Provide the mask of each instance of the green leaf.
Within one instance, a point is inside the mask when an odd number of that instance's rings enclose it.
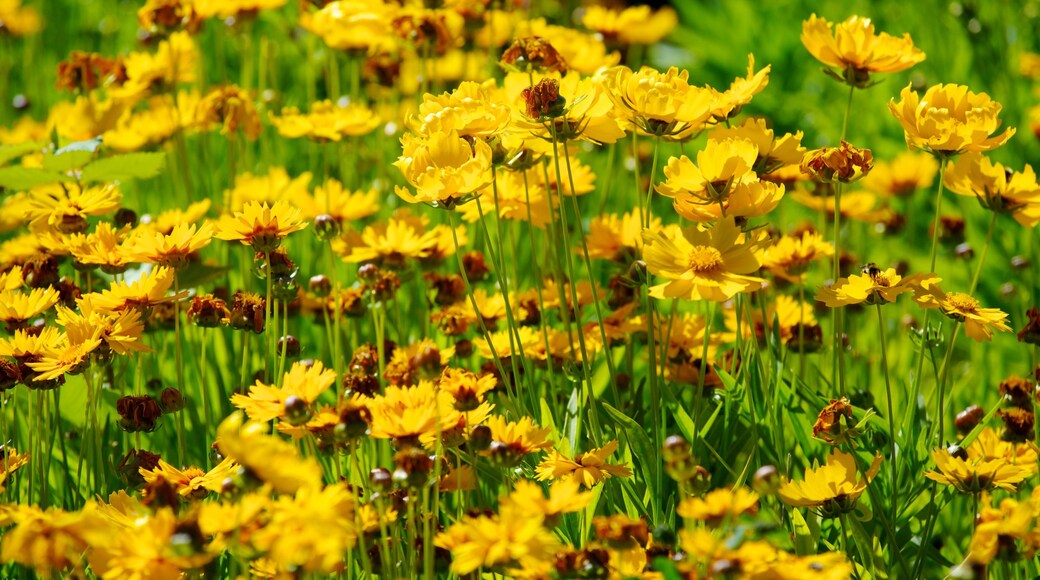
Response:
[[[116,156],[100,159],[86,166],[83,170],[81,178],[83,182],[112,181],[123,181],[131,179],[143,179],[156,176],[164,166],[165,154],[161,152],[144,152]]]
[[[90,139],[71,143],[55,151],[55,156],[60,156],[74,152],[84,152],[95,153],[100,146],[102,141],[100,137]]]
[[[225,266],[220,266],[199,262],[193,262],[178,272],[178,280],[179,286],[183,289],[200,287],[216,280],[222,276],[230,269]]]
[[[17,166],[0,168],[0,188],[19,191],[42,185],[68,181],[68,177],[59,173],[43,169]]]
[[[799,509],[795,508],[790,511],[792,524],[794,533],[794,546],[796,553],[800,556],[811,555],[816,553],[817,539],[814,535],[811,528],[803,517]]]
[[[44,142],[35,141],[0,147],[0,165],[3,165],[12,160],[20,157],[28,153],[41,150],[47,145]]]

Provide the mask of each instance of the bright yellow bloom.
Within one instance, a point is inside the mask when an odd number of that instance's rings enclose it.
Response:
[[[301,457],[294,446],[270,434],[270,428],[266,423],[244,422],[244,415],[240,412],[235,412],[224,420],[218,428],[216,444],[222,454],[233,459],[278,493],[291,494],[304,489],[313,489],[320,488],[322,483],[322,469],[315,459]]]
[[[972,563],[985,566],[990,564],[996,559],[1016,559],[1021,556],[1027,559],[1033,558],[1040,546],[1040,534],[1036,533],[1039,511],[1037,488],[1035,488],[1032,497],[1020,502],[1012,498],[1004,498],[996,508],[987,505],[980,510],[969,548],[968,558]],[[983,494],[983,503],[988,505],[988,494]]]
[[[762,118],[748,117],[742,124],[729,127],[722,125],[717,126],[709,132],[709,141],[748,140],[757,150],[757,156],[751,168],[757,173],[762,174],[770,173],[781,167],[800,163],[806,150],[800,143],[804,135],[800,131],[794,134],[789,133],[777,138],[773,130],[769,128],[766,120]]]
[[[135,260],[132,249],[135,239],[129,236],[130,229],[128,225],[117,230],[110,222],[101,221],[96,226],[94,231],[88,234],[78,233],[69,235],[66,239],[66,248],[79,266],[100,266],[102,271],[111,274],[123,273]]]
[[[116,312],[132,308],[147,309],[162,303],[179,300],[186,296],[189,292],[183,291],[174,295],[168,295],[174,281],[175,271],[166,267],[158,267],[152,269],[133,282],[122,281],[99,293],[87,294],[83,298],[91,303],[91,309],[102,312]]]
[[[321,573],[326,575],[344,571],[344,554],[356,545],[358,532],[355,518],[356,498],[348,483],[338,482],[322,488],[303,488],[293,496],[281,496],[270,508],[270,521],[251,538],[253,545],[264,553],[266,558],[275,563],[284,571],[297,570],[307,574]]]
[[[56,185],[36,188],[31,193],[26,217],[34,224],[43,225],[63,233],[81,232],[87,228],[87,216],[98,216],[110,213],[119,208],[122,196],[118,188],[114,185],[96,186],[85,189],[71,182],[61,187]]]
[[[663,73],[646,66],[635,73],[625,65],[609,69],[603,73],[603,81],[616,108],[616,114],[634,127],[643,135],[659,136],[672,140],[684,140],[703,128],[712,116],[716,100],[715,91],[709,88],[691,87],[688,81],[689,72],[672,67]]]
[[[970,152],[948,165],[945,175],[944,184],[956,194],[975,197],[983,207],[991,211],[1010,214],[1017,222],[1030,229],[1040,223],[1040,190],[1034,170],[1027,164],[1021,172],[1015,172],[977,152]]]
[[[658,43],[676,27],[678,20],[675,10],[667,6],[653,12],[650,6],[642,5],[626,7],[622,9],[610,8],[598,5],[591,5],[586,7],[581,20],[582,26],[598,33],[610,44],[631,45],[629,44],[653,45]]]
[[[379,439],[393,439],[415,445],[424,437],[436,437],[438,429],[443,433],[456,426],[460,415],[454,406],[454,399],[450,393],[440,390],[431,381],[421,381],[415,386],[387,386],[383,393],[374,397],[368,405],[372,418],[371,437]]]
[[[621,54],[616,51],[611,52],[601,38],[570,27],[548,24],[543,17],[519,22],[516,27],[515,38],[536,37],[547,41],[563,57],[568,69],[587,75],[593,74],[599,69],[616,65],[620,60]]]
[[[0,20],[3,24],[3,29],[0,34],[9,34],[16,37],[33,35],[41,30],[43,26],[43,19],[37,10],[31,6],[22,6],[22,0],[0,0]]]
[[[196,110],[196,123],[200,129],[206,129],[219,125],[221,129],[221,134],[233,139],[241,132],[248,140],[254,140],[259,137],[262,127],[252,96],[246,91],[233,85],[212,88],[200,101]]]
[[[300,218],[300,209],[282,200],[270,206],[266,203],[248,202],[242,210],[232,215],[222,215],[217,224],[216,238],[229,241],[239,241],[244,245],[249,245],[259,252],[270,252],[280,245],[281,239],[292,233],[307,228],[307,223]]]
[[[142,580],[146,578],[179,578],[191,570],[202,567],[216,556],[204,550],[196,551],[192,550],[180,551],[173,540],[180,530],[178,519],[171,507],[163,507],[152,513],[145,512],[110,522],[107,531],[110,536],[107,540],[93,545],[88,557],[92,571],[105,580],[124,579]]]
[[[628,477],[633,473],[627,466],[606,463],[607,458],[617,450],[618,442],[614,440],[600,448],[591,450],[576,456],[572,459],[555,450],[550,450],[548,455],[537,467],[537,478],[542,481],[551,480],[563,480],[572,479],[578,481],[588,490],[602,481],[611,477]]]
[[[692,221],[701,223],[718,221],[723,218],[744,218],[755,217],[767,214],[777,207],[784,196],[786,190],[784,185],[758,179],[754,174],[748,173],[745,179],[732,183],[724,191],[714,192],[710,190],[705,192],[709,196],[715,193],[721,194],[720,198],[690,196],[684,194],[674,198],[673,207],[678,214]]]
[[[232,17],[241,18],[243,14],[255,13],[262,10],[272,10],[285,5],[288,0],[208,0],[203,2],[193,1],[194,7],[201,19],[215,18],[226,19]]]
[[[336,383],[336,374],[334,370],[325,368],[319,360],[307,366],[297,362],[283,375],[280,385],[268,385],[258,380],[249,390],[248,395],[234,394],[231,398],[231,403],[246,412],[250,420],[265,423],[277,418],[297,425],[307,421],[314,412],[310,407],[318,397]]]
[[[16,472],[23,467],[28,464],[30,457],[28,453],[19,453],[15,448],[5,445],[0,448],[0,492],[3,491],[5,482]],[[0,520],[2,520],[3,516],[0,516]]]
[[[308,186],[312,176],[309,172],[305,172],[295,177],[291,176],[284,167],[275,166],[270,168],[265,174],[242,173],[236,176],[234,186],[230,191],[224,191],[225,198],[230,195],[231,202],[230,211],[241,211],[248,202],[265,202],[272,205],[280,200],[297,206],[297,200],[308,196]]]
[[[804,280],[804,273],[812,262],[834,254],[834,247],[816,231],[804,231],[799,237],[784,235],[765,250],[762,257],[762,267],[779,277],[794,283],[799,283]]]
[[[233,476],[239,465],[230,458],[225,458],[208,473],[197,467],[191,467],[181,470],[161,459],[155,469],[149,470],[143,467],[139,468],[140,474],[148,484],[161,479],[174,486],[180,496],[190,499],[202,499],[209,493],[221,493],[225,480]]]
[[[760,342],[764,342],[767,334],[772,332],[774,325],[779,327],[780,337],[784,343],[793,340],[798,340],[800,331],[805,334],[804,329],[799,330],[800,324],[809,327],[817,324],[812,303],[802,302],[788,295],[778,295],[773,302],[766,305],[764,314],[757,309],[752,309],[749,323],[746,314],[741,314],[740,330],[745,338],[754,338]],[[732,342],[736,337],[738,312],[733,308],[727,308],[724,312],[727,333],[718,338],[724,342]],[[694,349],[696,342],[694,336],[690,341],[690,347]],[[703,333],[700,338],[703,342]]]
[[[280,116],[271,115],[271,121],[281,135],[288,138],[304,137],[319,142],[337,142],[346,137],[355,137],[369,134],[382,123],[380,117],[363,104],[353,103],[342,106],[327,100],[313,103],[310,107],[309,113],[303,115],[297,107],[290,107],[283,109]]]
[[[552,155],[553,131],[558,141],[583,140],[596,144],[613,143],[624,136],[625,132],[616,117],[609,93],[598,78],[585,77],[573,70],[565,74],[534,75],[535,87],[556,84],[557,98],[551,102],[541,103],[542,107],[550,109],[549,117],[543,118],[543,114],[531,115],[531,104],[538,104],[530,93],[523,93],[531,87],[529,75],[519,73],[509,73],[504,82],[506,94],[516,103],[517,117],[514,124],[518,131],[531,136],[524,140],[525,146],[535,152]],[[557,151],[562,157],[564,152],[562,146]],[[570,149],[572,157],[575,149]]]
[[[544,515],[508,501],[501,509],[499,515],[483,516],[467,516],[436,536],[435,545],[450,551],[453,558],[450,571],[461,575],[468,574],[482,567],[500,569],[513,576],[521,572],[529,576],[548,575],[554,557],[560,546],[559,540],[544,524]]]
[[[564,514],[580,512],[590,503],[593,497],[593,492],[582,491],[580,481],[573,479],[568,479],[552,484],[549,489],[549,494],[546,498],[541,485],[529,480],[522,480],[517,482],[512,493],[507,497],[500,499],[500,506],[507,511],[513,508],[528,513],[537,513],[542,515],[550,525],[558,522],[558,517]]]
[[[394,46],[393,33],[391,25],[397,10],[396,6],[380,0],[337,0],[327,4],[320,10],[300,20],[303,26],[318,36],[332,49],[373,53],[382,48],[393,50]]]
[[[133,240],[131,250],[134,261],[147,262],[176,269],[187,265],[189,256],[203,248],[209,244],[213,235],[213,225],[209,222],[205,222],[202,226],[197,228],[194,224],[183,223],[176,225],[168,235],[158,232],[136,236]]]
[[[778,494],[785,503],[795,507],[811,507],[819,509],[823,516],[832,517],[851,510],[859,497],[878,472],[883,458],[880,454],[875,455],[872,463],[865,475],[861,477],[858,473],[854,456],[834,449],[827,459],[826,464],[815,469],[811,468],[806,469],[803,481],[793,482],[783,478]]]
[[[352,191],[344,187],[340,181],[330,178],[324,183],[315,187],[314,195],[308,194],[295,198],[304,218],[311,220],[322,214],[330,215],[342,225],[354,222],[371,216],[378,212],[380,205],[380,197],[375,189]]]
[[[47,577],[64,570],[83,572],[84,555],[89,547],[106,544],[110,531],[98,513],[95,504],[88,502],[80,512],[66,512],[56,508],[44,510],[34,506],[17,505],[10,508],[6,507],[0,517],[6,525],[15,524],[12,528],[6,530],[0,542],[0,560],[6,563],[15,562],[33,569],[41,577]]]
[[[727,90],[717,94],[713,108],[712,115],[716,120],[723,121],[739,114],[744,106],[751,102],[753,97],[764,90],[768,84],[771,65],[765,67],[756,72],[754,68],[754,54],[748,54],[748,62],[747,77],[739,77],[733,81]]]
[[[930,87],[922,97],[908,85],[900,94],[900,101],[890,100],[889,109],[903,127],[907,146],[913,149],[921,149],[940,156],[951,156],[969,151],[986,152],[1005,144],[1017,131],[1012,127],[997,135],[992,135],[998,130],[1002,123],[998,116],[1003,106],[989,98],[989,94],[972,92],[964,85],[940,84]]]
[[[711,491],[702,498],[691,498],[683,500],[677,508],[677,514],[683,518],[706,522],[710,526],[715,527],[725,522],[734,520],[744,514],[753,515],[759,510],[759,495],[743,487],[739,487],[735,489],[722,488]]]
[[[497,88],[494,78],[482,83],[467,81],[461,83],[452,91],[439,95],[425,94],[419,108],[415,131],[422,135],[456,132],[461,137],[471,137],[485,140],[498,137],[510,123],[512,113],[504,93]]]
[[[602,214],[594,216],[590,221],[587,242],[590,257],[617,261],[626,265],[635,257],[641,254],[643,244],[642,235],[643,230],[638,211],[632,210],[623,215],[611,214]],[[653,215],[650,229],[658,229],[661,225],[660,219]],[[575,252],[581,252],[581,248],[576,248]]]
[[[415,194],[408,188],[399,186],[394,190],[401,198],[410,203],[427,203],[452,207],[457,203],[467,201],[469,197],[491,184],[491,167],[492,149],[485,141],[477,140],[471,143],[454,132],[432,134],[427,139],[406,133],[401,140],[403,153],[394,164],[402,173],[411,186],[415,188]]]
[[[132,308],[116,312],[100,312],[95,309],[95,303],[88,297],[77,300],[78,312],[58,304],[56,320],[58,324],[63,326],[70,343],[81,344],[98,338],[105,346],[116,354],[127,355],[133,352],[146,352],[150,350],[143,342],[144,327],[141,312]]]
[[[987,427],[981,432],[976,440],[966,448],[955,454],[946,449],[938,449],[931,451],[938,471],[927,471],[924,475],[931,480],[953,486],[962,493],[975,493],[992,490],[997,487],[1014,493],[1018,484],[1035,474],[1037,470],[1037,453],[1033,444],[1018,444],[1002,441],[996,431]]]
[[[815,299],[829,307],[834,308],[852,304],[866,303],[872,305],[893,302],[902,294],[914,292],[917,283],[922,279],[921,274],[903,278],[893,267],[882,270],[872,263],[864,267],[863,274],[841,278],[833,285],[819,288]]]
[[[767,241],[765,232],[743,233],[732,218],[720,221],[710,229],[703,231],[694,226],[681,229],[674,227],[643,231],[644,244],[643,255],[650,273],[670,280],[651,288],[650,295],[656,298],[682,298],[690,300],[707,300],[722,302],[739,293],[754,291],[764,280],[750,275],[760,267],[758,253]]]
[[[503,416],[495,415],[489,418],[486,424],[491,430],[492,443],[490,448],[482,454],[489,457],[499,464],[515,466],[526,455],[533,452],[551,448],[553,442],[546,437],[552,432],[552,428],[541,428],[528,417],[523,417],[519,420],[514,422],[507,421]]]
[[[442,224],[429,228],[429,218],[424,215],[415,216],[407,208],[398,210],[383,222],[378,222],[366,227],[360,232],[350,229],[346,230],[340,238],[333,240],[331,248],[348,263],[361,263],[372,262],[394,269],[404,269],[409,259],[425,262],[434,262],[455,253],[451,228]],[[455,230],[460,246],[468,243],[465,226],[460,225]]]
[[[155,53],[133,52],[126,56],[124,60],[126,81],[120,86],[108,88],[110,96],[117,101],[137,102],[157,88],[173,91],[179,83],[195,83],[199,56],[198,48],[188,32],[180,31],[172,34],[165,40],[161,41]]]
[[[657,192],[667,197],[676,198],[686,196],[702,199],[706,203],[715,203],[725,199],[733,184],[749,177],[755,179],[752,169],[758,154],[757,147],[748,139],[727,139],[721,141],[709,140],[704,149],[698,152],[696,165],[685,155],[670,158],[663,170],[666,180],[656,186]]]
[[[963,322],[966,335],[978,342],[991,339],[994,331],[1008,332],[1012,329],[1007,323],[1008,315],[999,309],[981,307],[979,301],[970,295],[958,292],[946,293],[938,284],[942,279],[932,277],[921,281],[916,286],[914,300],[924,308],[939,308],[944,315],[953,320]]]
[[[28,293],[24,293],[20,290],[11,290],[0,292],[0,322],[7,324],[9,328],[13,329],[21,326],[31,319],[40,315],[56,304],[60,296],[57,290],[51,287],[33,289]]]
[[[26,363],[36,374],[32,382],[42,382],[63,380],[65,374],[78,374],[84,370],[89,361],[89,355],[101,344],[101,340],[96,335],[88,337],[82,342],[76,343],[70,341],[68,335],[61,335],[52,352],[42,357],[37,361]]]
[[[801,38],[803,44],[814,57],[827,66],[836,68],[845,82],[861,87],[869,85],[869,74],[873,72],[899,72],[925,60],[925,54],[915,46],[909,34],[905,34],[900,39],[883,32],[876,35],[871,19],[853,15],[836,26],[813,14],[803,24]]]
[[[865,188],[880,195],[895,197],[906,197],[921,189],[927,189],[931,187],[940,164],[933,157],[926,154],[904,151],[898,155],[890,162],[882,161],[875,159],[873,169],[861,182]]]

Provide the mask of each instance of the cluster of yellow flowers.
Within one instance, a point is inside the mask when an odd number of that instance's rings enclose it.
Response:
[[[937,526],[966,540],[943,548],[962,570],[983,574],[993,563],[1035,558],[1040,547],[1035,378],[1001,382],[1001,408],[968,407],[956,418],[957,443],[946,445],[960,330],[977,343],[996,341],[1020,320],[975,298],[1000,213],[1028,229],[1040,225],[1040,186],[1032,166],[1015,171],[987,156],[1016,135],[1002,124],[1000,103],[963,85],[907,86],[887,104],[909,150],[886,160],[848,140],[853,96],[926,60],[909,35],[891,36],[860,15],[835,24],[813,14],[802,24],[801,43],[850,94],[837,144],[809,150],[803,131],[784,131],[751,112],[774,70],[751,55],[728,87],[697,83],[688,69],[647,65],[640,57],[679,26],[673,8],[583,6],[568,27],[507,2],[449,0],[438,5],[387,0],[147,0],[136,15],[151,48],[119,55],[73,52],[58,66],[56,88],[74,95],[53,105],[42,122],[26,116],[0,130],[0,529],[0,570],[111,578],[503,575],[522,578],[800,578],[922,577],[947,565],[930,552]],[[985,246],[961,291],[962,274],[939,256],[939,243],[963,243],[965,222],[941,213],[946,188],[991,212]],[[897,263],[864,232],[926,231],[915,196],[938,182],[928,267]],[[37,33],[43,17],[17,0],[0,0],[0,40]],[[954,491],[974,500],[970,530],[939,518]],[[910,330],[898,358],[910,378],[892,381],[888,345],[896,321]],[[1040,345],[1040,309],[1027,312],[1018,341]],[[299,70],[284,71],[280,42],[300,44]],[[866,307],[877,313],[877,335],[858,326]],[[919,308],[892,315],[904,293]],[[863,383],[884,377],[884,401]]]

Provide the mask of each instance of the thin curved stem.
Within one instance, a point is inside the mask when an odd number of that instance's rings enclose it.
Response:
[[[968,292],[969,295],[974,294],[982,272],[989,247],[991,243],[995,228],[998,213],[993,211],[988,230],[985,243],[982,249]]]
[[[897,515],[899,507],[898,496],[899,492],[897,475],[898,469],[896,455],[896,437],[897,433],[894,413],[893,392],[890,377],[887,351],[885,327],[880,304],[876,304],[881,350],[881,358],[885,381],[887,400],[887,410],[889,429],[890,457],[889,461],[891,469],[892,485],[892,496],[891,500],[892,512],[892,521],[894,526],[898,525]]]

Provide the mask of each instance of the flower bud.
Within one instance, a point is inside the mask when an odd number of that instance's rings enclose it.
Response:
[[[313,414],[307,401],[300,397],[295,395],[288,396],[284,403],[284,411],[285,419],[290,425],[297,426],[305,424],[312,418]]]
[[[280,355],[283,353],[285,357],[293,359],[298,358],[301,353],[301,347],[300,342],[294,335],[285,335],[278,339],[276,347],[276,353]]]
[[[187,320],[198,326],[204,328],[213,328],[227,323],[231,314],[227,307],[225,301],[215,297],[211,294],[194,297],[186,314]]]
[[[313,228],[318,239],[324,241],[328,241],[335,238],[340,234],[341,228],[339,221],[329,214],[322,214],[315,217],[313,224]]]
[[[984,410],[977,405],[971,405],[956,415],[955,422],[956,429],[959,433],[966,434],[976,427],[983,418],[985,414]]]
[[[759,468],[755,473],[753,477],[752,488],[761,496],[766,496],[774,494],[779,489],[780,483],[780,479],[778,471],[776,467],[772,465],[766,465]]]
[[[117,400],[116,409],[120,417],[119,426],[127,432],[150,432],[155,430],[158,421],[162,414],[162,410],[155,399],[147,395],[139,395],[137,396],[124,396]]]
[[[178,389],[171,387],[167,387],[160,392],[159,402],[163,413],[170,414],[180,411],[184,406],[184,399],[182,394]]]
[[[309,291],[318,297],[323,298],[329,296],[332,291],[332,285],[330,280],[327,276],[319,274],[311,277],[308,282],[308,287]]]

